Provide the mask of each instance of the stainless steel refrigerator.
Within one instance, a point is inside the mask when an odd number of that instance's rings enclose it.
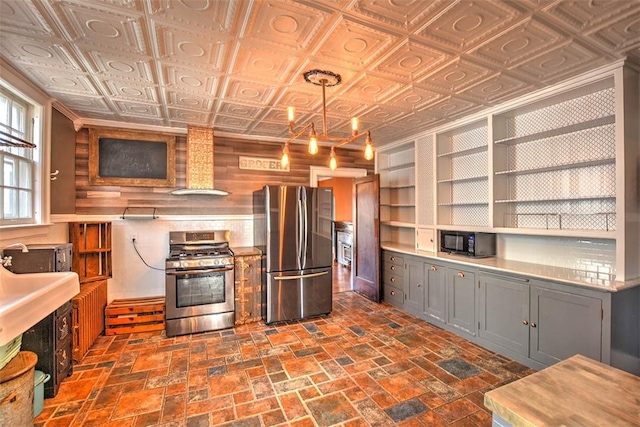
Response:
[[[333,196],[331,188],[316,188],[300,186],[265,186],[262,190],[254,192],[254,244],[263,251],[263,317],[267,323],[305,318],[330,313],[332,309],[332,230]]]

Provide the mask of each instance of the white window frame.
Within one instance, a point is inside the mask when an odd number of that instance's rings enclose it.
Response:
[[[35,149],[20,147],[12,147],[4,145],[0,147],[0,188],[2,192],[0,199],[0,225],[31,224],[35,223],[35,216],[34,201],[36,194],[34,186],[35,170],[37,162]],[[0,129],[4,132],[27,141],[32,141],[33,119],[33,106],[27,102],[21,97],[0,86],[0,96],[7,101],[8,123],[0,125]],[[16,204],[15,209],[11,216],[5,218],[6,202],[5,193],[7,189],[16,191],[15,199],[11,202]],[[9,163],[13,164],[13,178],[10,184],[3,179],[9,173],[6,169]],[[21,110],[19,117],[13,117],[17,107]],[[4,135],[5,140],[12,140]]]
[[[49,162],[51,110],[51,98],[0,58],[0,85],[5,93],[7,92],[20,99],[30,106],[30,115],[27,134],[36,146],[33,150],[32,202],[33,216],[28,222],[11,220],[5,221],[0,218],[0,245],[6,239],[14,239],[45,234],[48,232],[48,227],[42,230],[42,226],[49,225],[49,191],[50,185],[48,175],[50,169]]]

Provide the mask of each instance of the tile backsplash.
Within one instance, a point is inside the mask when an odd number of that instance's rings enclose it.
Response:
[[[615,240],[599,239],[590,239],[575,237],[564,237],[517,235],[503,235],[498,235],[497,249],[498,257],[510,260],[581,270],[595,273],[616,274],[616,247]]]

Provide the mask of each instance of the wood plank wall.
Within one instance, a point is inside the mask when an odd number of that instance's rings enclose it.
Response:
[[[89,186],[88,171],[89,152],[88,129],[82,129],[76,135],[76,214],[87,215],[121,214],[127,206],[131,214],[144,214],[152,212],[152,208],[156,208],[159,215],[205,215],[252,214],[252,193],[266,185],[309,185],[310,166],[328,166],[329,147],[321,147],[319,155],[313,156],[307,154],[305,144],[292,144],[290,148],[291,172],[273,172],[246,170],[239,169],[239,156],[280,159],[282,144],[278,143],[215,136],[214,149],[214,185],[216,189],[228,191],[230,196],[216,196],[198,195],[178,196],[169,194],[174,188],[131,187],[121,186]],[[367,169],[368,173],[374,173],[374,162],[363,159],[362,150],[340,149],[336,151],[339,167]],[[186,184],[186,136],[178,136],[176,140],[176,188],[184,188]],[[352,144],[355,148],[359,142]]]

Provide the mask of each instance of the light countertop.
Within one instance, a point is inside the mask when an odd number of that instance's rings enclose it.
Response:
[[[515,261],[495,257],[485,258],[473,258],[441,252],[432,252],[417,250],[413,247],[407,245],[382,243],[382,249],[390,250],[410,255],[414,255],[437,260],[452,262],[500,273],[511,274],[518,274],[542,280],[549,280],[574,286],[583,287],[606,292],[617,292],[640,285],[640,278],[626,281],[617,281],[614,274],[588,271]]]

